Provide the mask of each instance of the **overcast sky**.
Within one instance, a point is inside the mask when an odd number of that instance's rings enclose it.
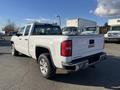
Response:
[[[9,18],[12,22],[13,21],[19,25],[26,22],[26,20],[34,19],[38,19],[49,20],[54,19],[56,15],[60,15],[62,19],[63,23],[64,26],[65,24],[65,20],[69,19],[70,18],[74,18],[79,17],[88,19],[93,20],[98,22],[98,25],[102,25],[106,22],[108,18],[113,18],[120,17],[120,0],[0,0],[0,27],[2,27],[7,21]]]

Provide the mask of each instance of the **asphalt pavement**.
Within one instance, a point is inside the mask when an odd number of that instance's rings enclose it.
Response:
[[[48,80],[42,77],[39,71],[39,69],[38,65],[34,59],[33,61],[33,59],[23,55],[21,55],[17,57],[13,57],[11,54],[10,42],[8,41],[0,40],[0,90],[111,90],[120,90],[120,44],[112,43],[107,43],[105,46],[105,50],[108,54],[108,59],[96,65],[96,68],[88,68],[88,69],[77,72],[71,74],[67,74],[62,71],[59,71],[54,79],[50,80]]]

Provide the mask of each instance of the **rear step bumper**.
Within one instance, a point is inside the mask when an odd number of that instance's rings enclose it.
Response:
[[[67,70],[78,71],[79,70],[88,68],[88,67],[93,65],[101,61],[105,60],[107,56],[106,53],[102,52],[103,53],[100,53],[93,55],[87,57],[74,60],[72,62],[68,63],[62,63],[63,68]]]

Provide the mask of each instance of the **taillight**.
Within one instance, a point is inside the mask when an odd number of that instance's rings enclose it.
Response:
[[[63,41],[61,44],[61,56],[67,57],[72,56],[72,40],[65,40],[67,41]]]

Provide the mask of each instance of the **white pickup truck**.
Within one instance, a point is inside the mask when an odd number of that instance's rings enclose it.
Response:
[[[76,36],[68,36],[62,35],[62,32],[59,26],[54,25],[50,24],[34,23],[30,23],[32,24],[28,24],[21,28],[21,29],[16,35],[11,38],[12,50],[12,55],[15,56],[19,55],[19,53],[21,53],[31,57],[37,60],[39,64],[40,71],[45,78],[51,78],[54,74],[55,76],[56,69],[58,68],[70,71],[76,71],[82,69],[84,69],[90,66],[95,64],[97,62],[104,60],[106,56],[106,53],[104,53],[104,36],[102,35],[90,35],[84,36],[86,35]]]

